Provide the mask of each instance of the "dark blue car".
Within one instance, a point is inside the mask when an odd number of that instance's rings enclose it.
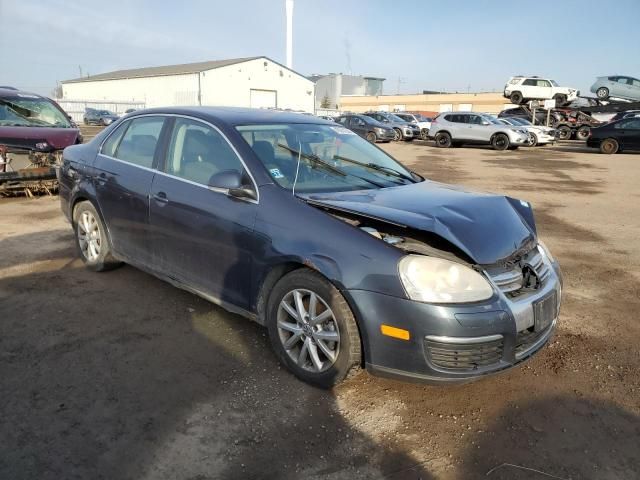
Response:
[[[264,110],[197,107],[137,111],[104,130],[89,143],[67,148],[59,173],[61,208],[73,225],[79,252],[87,267],[100,272],[126,262],[266,326],[275,352],[284,364],[302,380],[326,387],[336,384],[354,367],[365,366],[370,372],[430,382],[463,382],[506,369],[528,358],[547,342],[555,328],[561,300],[561,278],[558,264],[537,237],[533,214],[527,202],[498,195],[473,193],[424,179],[345,127],[309,116]]]

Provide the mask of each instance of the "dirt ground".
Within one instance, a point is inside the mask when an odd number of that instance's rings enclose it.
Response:
[[[599,155],[574,144],[498,153],[484,148],[438,149],[419,142],[383,146],[399,159],[431,179],[511,195],[533,202],[541,236],[561,263],[565,277],[564,302],[556,337],[538,356],[517,369],[464,386],[440,387],[408,384],[372,377],[364,371],[332,391],[322,391],[302,384],[278,365],[262,328],[129,266],[98,275],[84,269],[74,253],[71,230],[61,215],[57,198],[0,200],[0,479],[292,479],[296,478],[361,479],[627,479],[640,478],[640,195],[640,154]]]

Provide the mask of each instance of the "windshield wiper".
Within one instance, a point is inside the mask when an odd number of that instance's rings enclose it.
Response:
[[[393,176],[397,178],[401,178],[415,183],[414,179],[390,167],[383,166],[372,163],[365,163],[358,161],[345,157],[335,154],[333,158],[339,160],[354,164],[362,167],[383,173],[387,175]]]
[[[321,159],[315,155],[311,155],[303,153],[297,150],[291,148],[284,144],[278,143],[277,145],[282,148],[294,154],[306,159],[315,164],[318,165],[327,170],[343,177],[347,176],[351,176],[360,179],[369,183],[379,188],[385,187],[384,185],[361,176],[350,173],[345,172],[340,169],[335,167],[329,163]]]

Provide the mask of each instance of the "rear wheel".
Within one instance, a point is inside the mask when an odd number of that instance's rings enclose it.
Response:
[[[604,87],[601,87],[597,89],[596,94],[599,99],[607,99],[609,96],[609,92],[608,88]]]
[[[520,92],[514,92],[510,95],[510,99],[513,104],[517,104],[518,105],[522,104],[524,99],[522,93]]]
[[[299,378],[306,382],[327,388],[337,384],[345,378],[353,368],[359,365],[362,359],[360,335],[354,317],[345,299],[333,285],[317,273],[306,269],[300,269],[288,274],[277,283],[269,297],[267,324],[271,343],[280,361]]]
[[[615,139],[611,138],[606,138],[608,139],[603,140],[600,145],[600,152],[604,154],[615,154],[619,149],[619,144]]]
[[[576,138],[580,140],[585,140],[589,138],[590,134],[590,128],[588,125],[584,125],[580,127],[579,127],[576,132]]]
[[[561,125],[563,126],[558,127],[557,131],[558,133],[558,139],[563,140],[568,140],[572,137],[572,132],[571,128],[565,125]]]
[[[502,133],[498,133],[493,137],[492,141],[492,145],[495,150],[499,150],[500,151],[508,149],[510,147],[510,143],[509,139],[507,135]]]
[[[377,139],[377,137],[375,133],[373,132],[368,132],[366,136],[366,139],[371,143],[375,143]]]
[[[121,265],[121,263],[112,257],[110,247],[105,228],[94,206],[89,201],[84,201],[77,204],[73,213],[73,223],[77,249],[86,267],[94,271],[104,271]]]
[[[435,143],[437,147],[444,148],[448,148],[452,146],[452,139],[450,134],[446,132],[440,132],[442,133],[437,133],[435,137]]]
[[[554,97],[554,98],[556,102],[556,107],[560,107],[566,104],[567,102],[567,96],[563,94],[559,94]]]

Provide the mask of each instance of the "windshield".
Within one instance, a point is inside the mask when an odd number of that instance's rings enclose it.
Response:
[[[386,114],[385,116],[392,122],[401,122],[406,123],[406,120],[405,120],[401,118],[396,115],[392,114]]]
[[[416,119],[421,122],[431,122],[432,120],[433,119],[419,114],[414,116],[417,118]]]
[[[481,118],[491,124],[501,125],[501,124],[496,117],[489,115],[482,115]]]
[[[532,124],[528,120],[521,118],[510,118],[509,120],[514,123],[520,125],[527,126],[531,126]]]
[[[552,86],[557,87],[559,86],[557,82],[554,80],[550,80],[550,84],[551,82]]]
[[[102,116],[112,115],[116,115],[112,112],[107,110],[100,110],[102,111],[98,111],[98,115],[104,115]]]
[[[339,125],[334,126],[315,124],[273,124],[271,125],[258,125],[238,126],[237,129],[265,166],[276,183],[286,189],[301,193],[314,193],[336,191],[347,191],[388,187],[414,183],[420,179],[384,152],[353,132]]]
[[[18,126],[41,127],[49,127],[70,128],[71,124],[65,114],[61,111],[49,100],[41,97],[21,95],[22,96],[0,98],[0,126]]]

